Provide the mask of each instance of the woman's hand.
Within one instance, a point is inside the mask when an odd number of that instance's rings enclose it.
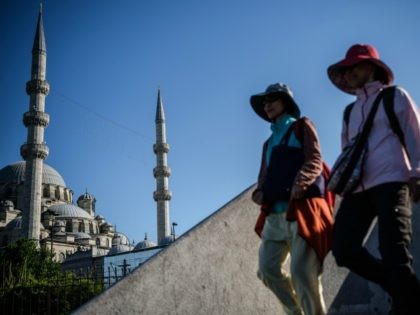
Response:
[[[263,192],[259,189],[257,189],[253,192],[252,197],[253,200],[256,204],[261,205],[262,205],[263,201]]]

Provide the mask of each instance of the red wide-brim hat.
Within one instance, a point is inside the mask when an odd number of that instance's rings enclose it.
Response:
[[[384,80],[385,80],[384,84],[392,84],[394,76],[392,71],[384,62],[380,60],[379,54],[375,47],[371,45],[365,44],[355,44],[348,50],[344,59],[330,66],[327,71],[329,77],[332,82],[336,87],[345,92],[351,94],[355,94],[355,89],[349,86],[344,78],[344,70],[349,67],[353,66],[358,63],[364,61],[368,60],[370,61],[379,67],[384,71],[385,76]]]

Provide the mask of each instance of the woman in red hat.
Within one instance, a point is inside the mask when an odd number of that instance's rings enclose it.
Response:
[[[380,99],[367,140],[367,155],[363,165],[362,177],[357,187],[350,193],[344,195],[336,216],[333,232],[333,254],[339,266],[344,266],[361,276],[380,285],[391,297],[393,306],[390,314],[407,315],[419,309],[420,301],[420,286],[412,266],[412,257],[409,250],[411,239],[411,199],[415,202],[420,201],[420,118],[418,108],[407,92],[400,87],[388,88],[393,81],[393,72],[379,57],[378,51],[371,45],[355,44],[348,50],[344,59],[328,67],[328,75],[333,84],[342,91],[356,96],[356,101],[345,112],[341,137],[342,149],[346,147],[361,131],[375,100],[383,90],[393,91],[390,98],[392,106],[385,106],[384,98]],[[363,247],[363,242],[375,217],[377,217],[380,259],[375,257]]]
[[[268,86],[265,92],[251,96],[250,102],[255,112],[263,119],[271,124],[272,135],[264,144],[263,153],[257,187],[253,193],[253,200],[260,205],[265,219],[262,230],[256,229],[262,240],[259,251],[259,265],[258,276],[269,289],[275,294],[282,304],[286,314],[301,315],[325,315],[325,309],[321,285],[322,263],[331,246],[332,212],[323,195],[324,184],[322,175],[323,167],[319,143],[315,128],[310,119],[300,117],[300,110],[293,98],[291,90],[284,84],[276,83]],[[290,277],[284,266],[290,255]]]

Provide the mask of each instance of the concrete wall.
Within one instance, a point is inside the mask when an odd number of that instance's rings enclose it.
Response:
[[[250,188],[183,235],[174,243],[153,257],[132,273],[109,289],[74,312],[74,314],[145,314],[150,315],[169,314],[190,315],[230,314],[235,315],[284,314],[280,304],[271,292],[263,286],[256,276],[259,239],[253,231],[253,226],[259,210],[250,200]],[[388,308],[387,296],[378,288],[344,269],[336,266],[330,253],[326,260],[323,280],[325,301],[330,314],[384,314]],[[419,273],[420,234],[419,236],[420,210],[417,208],[415,221],[417,225],[415,231],[415,252],[418,263],[416,267]],[[368,247],[375,249],[377,243],[374,234],[368,241]]]

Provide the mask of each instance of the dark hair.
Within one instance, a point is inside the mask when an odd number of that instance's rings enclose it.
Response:
[[[283,102],[285,107],[285,111],[290,114],[292,113],[293,105],[293,101],[291,97],[286,93],[279,93],[279,95]]]

